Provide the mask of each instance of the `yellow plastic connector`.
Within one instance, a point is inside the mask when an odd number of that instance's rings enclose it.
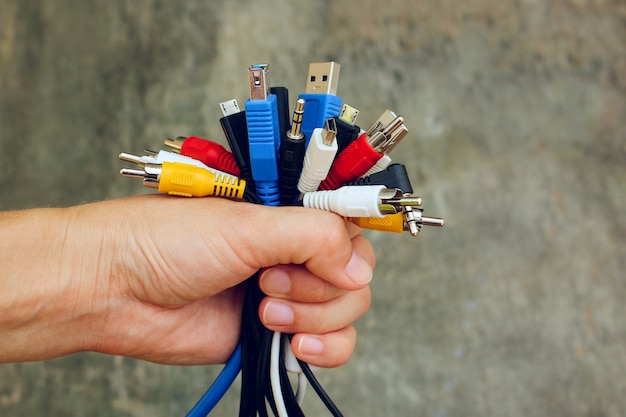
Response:
[[[353,217],[347,218],[347,220],[364,229],[388,232],[401,233],[405,230],[404,225],[403,213],[396,213],[387,215],[381,218]]]
[[[226,174],[216,174],[205,169],[194,166],[181,163],[177,163],[163,162],[162,169],[159,178],[158,191],[170,194],[189,197],[197,197],[214,196],[237,199],[243,199],[246,184],[245,180]]]

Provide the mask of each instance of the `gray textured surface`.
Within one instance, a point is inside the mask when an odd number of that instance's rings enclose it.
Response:
[[[289,86],[293,96],[302,90],[308,62],[335,59],[343,65],[338,94],[362,111],[360,122],[366,127],[386,106],[405,116],[411,133],[397,149],[395,159],[406,164],[429,213],[446,217],[446,228],[425,230],[420,238],[370,233],[380,259],[373,284],[374,297],[371,311],[358,324],[360,336],[355,355],[348,365],[318,375],[347,416],[622,416],[626,414],[626,11],[623,0],[488,0],[421,2],[408,0],[311,2],[299,1],[111,1],[107,2],[3,0],[0,4],[0,209],[73,204],[142,192],[137,183],[117,177],[117,153],[158,146],[164,136],[197,134],[222,140],[217,103],[230,98],[246,99],[246,65],[270,61],[273,84]],[[0,365],[0,416],[182,416],[219,371],[219,367],[170,367],[88,353],[46,362]],[[237,415],[237,389],[230,391],[215,415]],[[309,415],[323,415],[321,406],[312,392],[304,403]]]

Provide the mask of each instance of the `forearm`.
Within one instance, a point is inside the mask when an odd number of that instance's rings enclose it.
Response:
[[[80,230],[71,218],[79,215],[80,208],[65,209],[38,209],[4,213],[0,213],[0,265],[0,293],[2,297],[0,304],[0,362],[42,360],[89,348],[95,337],[97,330],[98,315],[103,313],[107,303],[98,296],[91,278],[99,273],[103,260],[97,255],[101,252],[102,242],[98,242],[93,230]],[[79,249],[89,254],[91,245],[93,256],[88,259],[79,256]]]

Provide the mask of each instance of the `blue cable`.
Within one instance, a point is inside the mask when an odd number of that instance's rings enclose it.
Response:
[[[218,376],[210,387],[187,414],[186,417],[206,417],[221,399],[228,390],[236,378],[241,368],[242,351],[241,344],[238,344],[235,350]]]

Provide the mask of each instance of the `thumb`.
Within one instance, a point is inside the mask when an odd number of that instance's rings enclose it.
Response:
[[[310,272],[338,287],[347,290],[354,290],[362,288],[371,280],[373,272],[371,265],[355,251],[352,239],[354,231],[349,230],[346,222],[338,215],[318,210],[299,207],[269,207],[238,204],[237,207],[240,229],[229,243],[236,242],[242,262],[254,268],[261,268],[281,264],[304,264]]]
[[[339,288],[353,290],[362,288],[372,279],[372,267],[354,249],[352,239],[344,220],[335,214],[299,207],[270,207],[216,198],[186,199],[160,195],[131,197],[134,214],[128,217],[131,232],[127,234],[132,241],[126,245],[134,250],[134,259],[141,264],[133,280],[137,282],[134,293],[140,298],[159,303],[178,304],[211,296],[244,281],[259,269],[279,264],[304,264],[309,271]]]

